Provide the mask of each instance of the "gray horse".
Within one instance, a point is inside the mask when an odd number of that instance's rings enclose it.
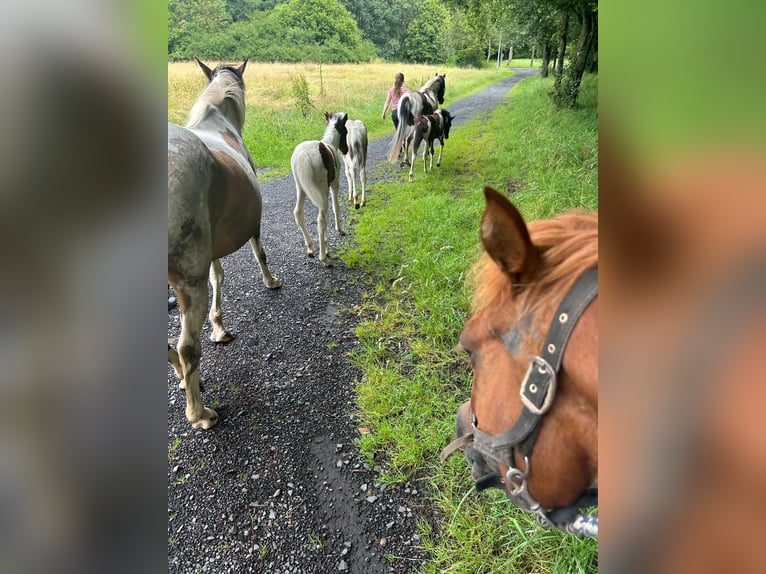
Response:
[[[233,339],[222,323],[221,290],[224,274],[219,258],[234,252],[249,240],[267,288],[276,289],[283,283],[269,272],[260,238],[262,200],[251,157],[241,137],[245,116],[245,97],[243,75],[247,60],[238,68],[221,65],[212,70],[197,59],[209,83],[192,108],[186,127],[168,123],[168,281],[177,294],[181,320],[181,333],[175,350],[168,343],[168,357],[186,392],[186,417],[194,427],[208,429],[218,422],[217,412],[203,405],[201,398],[201,382],[198,370],[201,354],[200,336],[208,300],[208,278],[213,287],[213,300],[209,316],[213,328],[211,341],[225,343]]]

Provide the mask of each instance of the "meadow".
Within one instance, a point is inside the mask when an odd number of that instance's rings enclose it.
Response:
[[[597,572],[599,543],[539,528],[534,519],[520,511],[499,491],[474,492],[469,467],[459,454],[440,465],[439,452],[453,438],[455,409],[470,395],[471,373],[468,358],[454,349],[467,314],[470,293],[465,281],[469,269],[480,253],[478,225],[484,205],[482,189],[485,184],[508,193],[528,221],[571,208],[598,209],[598,76],[586,75],[581,88],[580,105],[576,110],[554,111],[549,95],[553,79],[534,78],[523,81],[493,113],[461,126],[450,138],[441,168],[406,184],[406,175],[391,169],[392,177],[376,183],[365,208],[356,215],[351,238],[340,255],[348,267],[364,270],[369,280],[359,307],[348,311],[359,315],[359,349],[350,359],[362,372],[357,388],[360,446],[366,458],[380,468],[382,480],[394,486],[418,480],[433,503],[436,528],[424,519],[420,525],[422,543],[434,558],[422,567],[423,573]],[[323,66],[313,65],[251,64],[247,68],[248,107],[245,137],[261,176],[288,174],[290,153],[297,142],[320,137],[322,130],[321,112],[341,109],[366,121],[371,137],[391,133],[391,122],[380,118],[387,88],[396,72],[403,71],[408,86],[417,88],[435,73],[447,73],[447,104],[511,72],[506,67],[475,70],[389,64]],[[204,84],[204,77],[193,62],[169,64],[169,121],[181,122]],[[293,80],[302,74],[308,83],[313,107],[306,118],[300,113],[292,92]]]
[[[389,117],[380,119],[387,92],[397,72],[405,74],[405,85],[416,90],[437,73],[447,73],[447,97],[457,99],[512,73],[506,65],[496,72],[494,68],[481,70],[437,67],[424,65],[379,63],[358,65],[350,64],[321,65],[312,63],[292,64],[248,62],[245,73],[247,108],[244,140],[251,153],[260,177],[282,176],[290,173],[289,160],[295,145],[302,141],[321,138],[324,128],[323,112],[346,111],[352,119],[362,119],[367,125],[370,138],[392,133],[393,128]],[[168,121],[183,125],[189,110],[207,82],[196,62],[168,62]],[[303,79],[308,89],[308,97],[295,96],[295,87],[301,85]],[[303,116],[301,103],[308,99],[308,115]],[[212,67],[218,63],[205,62]]]

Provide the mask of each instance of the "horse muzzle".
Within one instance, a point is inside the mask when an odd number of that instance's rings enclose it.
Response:
[[[442,451],[442,460],[446,459],[452,453],[459,448],[463,448],[465,456],[472,468],[472,473],[477,491],[481,491],[491,487],[504,488],[499,470],[490,466],[484,456],[472,446],[472,428],[473,414],[470,408],[470,402],[465,402],[458,410],[456,418],[456,432],[457,440]]]

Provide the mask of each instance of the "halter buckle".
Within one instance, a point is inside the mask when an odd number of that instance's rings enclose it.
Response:
[[[556,373],[552,366],[546,360],[541,357],[536,355],[530,359],[529,365],[520,389],[520,398],[523,405],[534,415],[540,416],[546,413],[550,408],[553,402],[555,395],[557,380]],[[546,391],[546,395],[540,408],[528,397],[527,392],[537,392],[536,384],[530,384],[530,379],[534,378],[535,371],[542,375],[547,375],[549,382]]]

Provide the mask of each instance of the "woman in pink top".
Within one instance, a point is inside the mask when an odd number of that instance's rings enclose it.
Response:
[[[395,74],[395,81],[393,86],[389,88],[387,97],[382,114],[382,119],[385,119],[387,110],[391,105],[391,116],[395,129],[398,128],[399,121],[398,114],[398,107],[401,96],[410,90],[402,84],[404,84],[404,75],[400,73]]]

